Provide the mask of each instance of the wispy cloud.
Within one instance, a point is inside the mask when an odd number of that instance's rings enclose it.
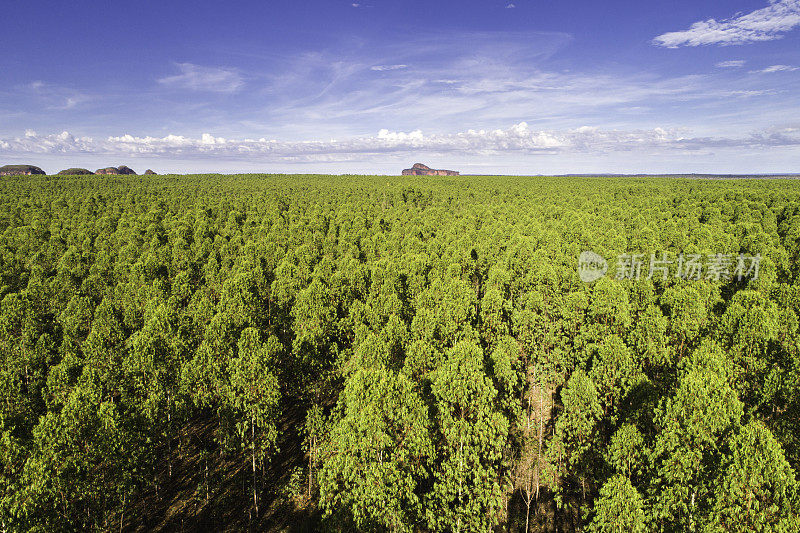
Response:
[[[84,103],[92,100],[92,96],[69,88],[46,83],[38,80],[27,84],[26,89],[42,102],[46,109],[59,111],[73,109]]]
[[[157,81],[161,84],[170,87],[199,91],[229,93],[237,91],[244,85],[244,81],[238,70],[229,68],[211,67],[202,66],[191,63],[177,63],[176,65],[180,72],[179,74],[162,78]]]
[[[286,131],[292,136],[309,134],[314,130],[337,136],[375,130],[386,124],[405,130],[446,125],[452,129],[518,121],[543,112],[546,117],[553,111],[542,92],[566,94],[574,91],[560,82],[564,76],[555,75],[550,80],[539,68],[550,56],[572,39],[569,35],[556,33],[470,32],[451,32],[445,30],[434,35],[414,35],[402,40],[353,46],[349,43],[322,51],[286,58],[271,68],[271,76],[262,90],[263,100],[268,100],[269,109],[257,120],[273,131],[269,124],[292,124],[295,129],[314,124],[305,131]],[[594,93],[587,103],[602,101],[602,95]],[[585,87],[593,93],[603,92],[587,82]],[[617,77],[613,82],[615,94],[621,82]]]
[[[772,65],[763,69],[751,71],[753,73],[768,73],[787,72],[800,70],[800,67],[793,66],[787,65]]]
[[[735,45],[779,39],[787,32],[800,26],[800,0],[770,0],[769,6],[744,14],[737,14],[730,18],[719,21],[712,19],[696,22],[687,30],[670,32],[657,36],[653,41],[656,45],[671,48],[682,46],[721,45]]]
[[[401,64],[394,65],[378,65],[370,67],[370,70],[377,71],[389,71],[393,70],[406,69],[409,65]]]
[[[341,125],[354,124],[380,126],[386,124],[405,130],[423,128],[437,131],[445,124],[452,128],[486,127],[526,120],[557,128],[578,121],[608,123],[608,117],[621,122],[620,114],[624,108],[645,106],[651,116],[665,106],[675,106],[683,110],[695,109],[699,106],[722,106],[733,99],[755,99],[774,90],[756,81],[738,81],[722,84],[712,74],[662,77],[649,73],[552,71],[539,66],[543,61],[528,55],[528,49],[508,53],[509,48],[497,48],[488,45],[471,47],[474,57],[454,55],[446,62],[426,63],[424,57],[399,57],[410,65],[407,69],[381,70],[381,76],[366,76],[372,67],[347,68],[341,64],[334,70],[328,57],[315,57],[313,63],[297,70],[316,74],[312,79],[305,75],[298,77],[296,90],[281,89],[281,96],[270,112],[270,121],[280,123],[309,124],[337,136],[349,132]]]
[[[721,68],[741,68],[747,62],[744,60],[731,60],[727,61],[723,61],[716,64],[716,67]]]
[[[373,136],[325,141],[283,141],[263,139],[228,139],[207,134],[194,138],[176,135],[161,137],[114,136],[101,140],[74,136],[67,132],[51,135],[39,135],[29,130],[22,138],[0,139],[0,152],[13,155],[34,154],[83,154],[129,156],[168,156],[189,159],[218,158],[245,159],[250,161],[295,162],[344,161],[393,154],[447,154],[454,155],[506,154],[513,153],[529,155],[541,154],[676,151],[698,150],[716,148],[759,148],[800,146],[800,128],[775,128],[755,132],[745,137],[693,137],[680,130],[665,128],[645,130],[624,130],[604,129],[586,126],[567,130],[537,130],[522,122],[505,129],[485,130],[470,130],[449,134],[425,134],[421,131],[396,132],[383,129]]]
[[[341,161],[345,171],[351,161],[412,161],[426,154],[447,154],[440,160],[519,161],[571,161],[581,157],[591,169],[597,157],[619,158],[634,157],[649,169],[659,161],[695,161],[699,150],[731,149],[725,154],[750,154],[753,161],[772,163],[800,150],[798,130],[765,130],[768,125],[781,124],[798,109],[800,95],[789,86],[775,84],[797,73],[730,76],[730,72],[714,69],[702,74],[657,74],[657,70],[601,65],[594,69],[565,69],[563,62],[551,59],[573,39],[568,34],[465,32],[444,32],[434,35],[419,34],[384,42],[341,40],[321,50],[269,56],[263,71],[246,72],[249,83],[241,86],[244,72],[225,68],[217,81],[231,72],[237,99],[214,102],[208,93],[153,91],[155,98],[130,95],[136,106],[122,132],[109,122],[95,124],[62,121],[58,129],[37,117],[43,106],[31,96],[46,85],[24,86],[26,114],[15,121],[19,129],[0,130],[0,151],[16,159],[42,153],[36,160],[79,160],[73,154],[126,156],[164,161],[196,161],[235,168],[243,164],[312,162],[327,170],[326,161]],[[197,65],[184,66],[175,80],[161,82],[176,87],[200,86]],[[754,60],[733,59],[719,63],[720,69],[765,67]],[[107,108],[99,107],[97,115],[117,104],[106,95]],[[23,136],[26,126],[41,133]],[[192,106],[176,111],[178,100]],[[67,128],[73,133],[42,134]],[[677,155],[692,150],[692,157]],[[22,94],[23,85],[12,88]]]
[[[512,9],[516,7],[515,4],[511,3],[510,3],[505,6],[507,10],[508,9]]]

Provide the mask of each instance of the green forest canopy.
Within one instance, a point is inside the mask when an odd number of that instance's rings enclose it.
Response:
[[[718,181],[617,178],[205,175],[136,177],[13,177],[0,180],[0,518],[6,531],[70,531],[177,528],[166,514],[179,516],[181,528],[280,528],[280,514],[303,515],[312,529],[396,531],[542,531],[585,528],[590,531],[798,531],[800,507],[796,471],[800,464],[800,181]],[[616,257],[630,253],[743,254],[761,257],[758,279],[614,279]],[[579,280],[576,259],[587,249],[609,260],[610,273],[591,285]]]

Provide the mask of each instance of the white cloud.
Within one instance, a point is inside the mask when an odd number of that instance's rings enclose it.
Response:
[[[274,124],[292,124],[283,131],[294,138],[353,135],[365,131],[376,131],[387,123],[404,132],[420,128],[426,131],[440,131],[443,126],[453,131],[511,123],[522,120],[535,121],[543,128],[573,127],[579,121],[627,127],[640,120],[620,116],[624,108],[647,106],[647,120],[661,120],[655,116],[667,105],[686,113],[703,106],[720,109],[727,99],[756,97],[765,93],[757,80],[721,82],[719,74],[690,75],[668,78],[649,73],[600,70],[593,72],[555,71],[541,68],[550,53],[569,40],[562,35],[532,36],[527,41],[502,35],[469,35],[471,45],[466,52],[463,46],[464,38],[449,40],[446,33],[437,44],[418,38],[412,47],[378,49],[370,61],[347,61],[343,53],[335,56],[324,53],[294,64],[277,78],[276,84],[290,84],[271,91],[269,117],[257,120],[261,128],[254,131],[275,131]],[[413,65],[413,77],[405,69],[387,70],[387,65]],[[707,110],[697,110],[688,120],[707,115]],[[372,75],[374,66],[384,69],[379,76]],[[435,53],[442,54],[442,60],[431,61]],[[671,111],[664,119],[666,123],[675,117]]]
[[[506,9],[512,9],[516,7],[515,4],[511,3],[510,2],[507,6],[506,4]]]
[[[369,70],[378,71],[387,71],[403,69],[407,68],[408,66],[404,64],[398,64],[394,65],[380,65],[372,66]]]
[[[81,154],[192,159],[219,158],[274,162],[309,162],[342,161],[393,155],[444,154],[463,156],[508,154],[531,155],[625,152],[634,151],[645,153],[682,152],[716,148],[756,148],[800,146],[800,128],[773,128],[756,132],[746,137],[690,137],[684,131],[672,128],[655,128],[647,130],[616,130],[586,126],[565,130],[534,130],[524,121],[505,129],[472,129],[452,134],[425,134],[421,131],[399,132],[382,129],[376,135],[329,141],[282,141],[271,139],[227,139],[206,133],[199,138],[171,135],[160,137],[123,135],[97,140],[87,137],[77,137],[67,132],[50,135],[40,135],[28,130],[23,138],[0,139],[0,152],[13,155],[42,154]]]
[[[707,73],[672,77],[618,66],[599,65],[590,70],[555,70],[549,58],[571,40],[567,34],[451,32],[433,35],[409,35],[407,39],[341,45],[299,55],[275,56],[265,71],[248,73],[249,86],[219,105],[209,105],[206,94],[198,93],[199,102],[182,92],[181,103],[153,97],[153,92],[127,93],[123,116],[120,96],[104,95],[85,118],[59,120],[60,126],[40,112],[46,107],[29,85],[13,87],[26,97],[16,108],[22,111],[0,134],[11,161],[15,154],[38,154],[36,161],[68,159],[63,166],[73,166],[82,158],[58,154],[84,154],[98,163],[126,161],[109,154],[129,155],[139,161],[198,161],[198,168],[226,163],[231,170],[273,161],[277,169],[285,162],[339,160],[377,162],[415,160],[414,153],[447,153],[441,161],[472,160],[506,162],[584,159],[637,157],[649,169],[670,157],[693,165],[700,148],[735,146],[726,153],[750,153],[753,165],[775,165],[781,153],[799,153],[796,143],[782,150],[767,150],[763,147],[798,138],[796,133],[750,138],[746,133],[782,123],[797,110],[800,96],[791,86],[775,85],[776,78],[794,78],[793,72],[732,77],[713,68]],[[118,117],[129,132],[154,136],[131,136],[91,117]],[[45,135],[66,128],[76,133],[74,140]],[[27,126],[41,134],[17,140]],[[745,65],[748,70],[769,65],[751,61]],[[585,124],[597,126],[594,130],[576,128]],[[726,159],[722,168],[736,168]],[[191,133],[191,137],[167,133]]]
[[[728,61],[723,61],[716,64],[716,67],[721,68],[739,68],[743,66],[747,62],[744,60],[730,60]]]
[[[87,94],[82,93],[71,88],[54,85],[40,81],[35,81],[25,86],[30,92],[43,102],[45,108],[49,110],[71,110],[86,102],[90,102],[93,98]]]
[[[191,90],[226,93],[231,93],[236,91],[244,85],[244,80],[238,71],[234,69],[202,66],[190,63],[177,63],[180,74],[159,79],[159,83],[166,86]]]
[[[793,71],[800,70],[800,67],[798,67],[787,65],[772,65],[760,70],[750,71],[753,73],[765,73],[788,72]]]
[[[800,26],[800,0],[771,0],[768,6],[746,14],[737,14],[730,18],[719,21],[712,19],[696,22],[687,30],[670,32],[657,36],[653,41],[655,45],[671,48],[676,48],[680,46],[695,46],[715,44],[722,45],[737,45],[755,42],[779,39],[788,31]]]

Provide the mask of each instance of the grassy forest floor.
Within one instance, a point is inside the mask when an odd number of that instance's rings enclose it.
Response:
[[[296,404],[282,410],[278,451],[264,467],[264,484],[259,496],[260,514],[255,516],[250,485],[249,457],[246,451],[220,454],[218,450],[208,451],[202,444],[213,442],[216,423],[213,413],[206,413],[193,419],[186,427],[180,438],[182,449],[163,450],[165,461],[158,475],[161,486],[148,492],[127,510],[123,530],[129,532],[164,532],[255,531],[296,533],[315,530],[319,523],[321,513],[306,496],[306,478],[300,479],[292,474],[307,467],[300,445],[302,439],[297,430],[303,424],[305,412]]]

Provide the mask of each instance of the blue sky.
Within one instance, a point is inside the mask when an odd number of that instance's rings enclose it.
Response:
[[[395,174],[415,161],[468,173],[671,172],[800,172],[800,0],[650,1],[646,2],[498,0],[426,1],[372,0],[266,1],[254,2],[14,2],[5,4],[0,45],[0,163],[32,163],[52,172],[71,166],[95,168],[119,164],[162,172],[243,171]]]

